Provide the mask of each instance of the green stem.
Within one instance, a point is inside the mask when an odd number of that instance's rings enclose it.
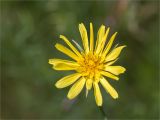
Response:
[[[107,117],[105,112],[103,108],[103,106],[100,106],[99,108],[104,118],[104,120],[107,120]]]

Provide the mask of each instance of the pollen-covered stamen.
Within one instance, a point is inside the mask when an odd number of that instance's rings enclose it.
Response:
[[[95,80],[97,77],[97,76],[100,72],[103,67],[103,65],[104,64],[100,63],[100,58],[98,56],[88,53],[90,54],[85,55],[83,59],[80,61],[79,60],[80,67],[80,71],[78,72],[81,72],[83,76],[86,76],[87,78]]]

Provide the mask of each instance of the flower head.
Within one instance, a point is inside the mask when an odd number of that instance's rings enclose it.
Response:
[[[125,68],[121,66],[113,66],[113,65],[117,60],[122,50],[125,46],[116,46],[115,48],[111,49],[113,43],[115,39],[117,32],[113,34],[107,44],[106,43],[110,28],[107,28],[105,31],[105,27],[103,24],[99,29],[99,30],[97,34],[97,39],[94,48],[94,41],[93,26],[91,22],[90,25],[90,36],[88,39],[87,31],[83,23],[79,24],[79,29],[82,40],[83,46],[83,51],[78,50],[65,36],[61,35],[60,36],[61,39],[67,44],[69,48],[66,47],[58,43],[55,46],[58,50],[67,55],[71,58],[73,59],[73,61],[60,59],[49,59],[49,64],[52,64],[54,69],[57,70],[72,70],[76,72],[72,74],[64,77],[59,80],[55,85],[58,88],[63,88],[72,85],[72,86],[69,91],[67,96],[70,100],[71,99],[75,98],[82,90],[85,85],[86,89],[86,96],[87,96],[89,89],[90,91],[93,85],[95,99],[98,106],[102,106],[103,101],[99,85],[100,83],[104,88],[114,99],[118,98],[118,94],[115,89],[111,86],[106,78],[110,78],[114,80],[119,80],[118,75],[125,72]]]

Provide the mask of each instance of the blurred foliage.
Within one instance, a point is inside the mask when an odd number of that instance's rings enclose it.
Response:
[[[104,101],[104,108],[108,118],[112,118],[127,119],[131,118],[144,119],[160,119],[159,112],[159,80],[158,76],[159,68],[159,25],[159,4],[158,0],[141,0],[133,1],[129,0],[101,1],[69,1],[71,2],[54,0],[56,1],[1,1],[0,6],[1,10],[0,23],[1,33],[0,31],[1,49],[1,111],[0,116],[4,119],[54,119],[73,119],[77,118],[82,119],[102,119],[103,117],[96,105],[92,90],[86,100],[84,91],[75,99],[69,102],[66,97],[69,88],[59,90],[54,87],[54,83],[59,79],[70,72],[59,72],[52,70],[52,66],[48,64],[48,58],[65,58],[66,56],[56,50],[54,46],[56,42],[62,42],[59,38],[60,34],[66,35],[70,40],[73,39],[80,43],[81,41],[78,29],[78,24],[82,22],[89,28],[89,21],[93,22],[94,26],[94,32],[96,33],[100,25],[103,24],[111,27],[111,31],[110,36],[113,32],[118,31],[118,35],[115,43],[126,44],[127,48],[122,52],[120,60],[117,64],[121,64],[127,68],[126,73],[120,76],[120,82],[110,81],[119,93],[120,98],[118,100],[114,100],[102,89]]]

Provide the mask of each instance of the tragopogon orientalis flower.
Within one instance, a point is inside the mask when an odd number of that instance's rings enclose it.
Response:
[[[63,88],[72,85],[72,86],[69,91],[67,96],[70,100],[71,99],[75,98],[82,90],[85,85],[86,89],[86,96],[88,95],[88,91],[91,90],[91,89],[93,85],[95,99],[98,106],[102,106],[103,101],[99,85],[101,84],[104,88],[114,99],[118,98],[118,94],[115,89],[111,86],[106,78],[110,78],[114,80],[119,80],[118,75],[125,72],[125,68],[121,66],[113,66],[113,65],[117,60],[123,48],[126,47],[125,45],[121,46],[116,46],[115,48],[111,49],[113,43],[115,39],[117,32],[113,34],[107,44],[106,43],[110,28],[107,28],[105,31],[105,27],[103,24],[99,29],[99,30],[97,34],[97,39],[94,48],[94,39],[93,26],[91,22],[90,25],[90,36],[88,39],[87,31],[83,23],[79,24],[79,29],[82,40],[83,46],[83,51],[81,50],[76,49],[76,48],[65,36],[61,35],[60,36],[61,39],[67,44],[69,48],[66,47],[58,43],[55,46],[58,50],[67,55],[73,59],[73,61],[60,59],[49,59],[49,64],[52,64],[54,69],[57,70],[72,70],[77,72],[60,79],[55,85],[58,88]]]

